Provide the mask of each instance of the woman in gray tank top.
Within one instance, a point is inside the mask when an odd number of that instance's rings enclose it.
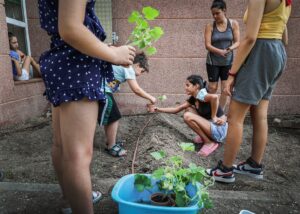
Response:
[[[221,91],[223,91],[226,81],[228,77],[228,72],[231,67],[233,59],[233,50],[239,46],[240,35],[238,21],[229,19],[226,16],[226,3],[222,0],[214,0],[211,7],[211,10],[214,20],[213,24],[207,24],[205,30],[205,44],[207,51],[208,49],[206,64],[209,83],[209,93],[216,93],[218,88],[218,82],[221,78]],[[220,102],[220,106],[224,111],[227,101],[227,96],[221,93]]]

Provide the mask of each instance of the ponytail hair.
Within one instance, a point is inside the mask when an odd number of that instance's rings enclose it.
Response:
[[[200,75],[189,75],[191,76],[187,77],[187,80],[193,85],[194,85],[198,84],[200,87],[200,89],[205,88],[207,89],[208,86],[206,81],[204,80],[203,79]]]
[[[226,10],[226,2],[223,0],[214,0],[211,6],[211,9],[215,8],[223,10]]]

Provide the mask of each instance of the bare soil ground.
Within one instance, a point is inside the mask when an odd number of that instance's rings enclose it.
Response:
[[[264,160],[265,168],[264,179],[259,181],[237,174],[235,183],[227,185],[216,183],[211,189],[211,193],[214,203],[214,209],[204,210],[203,213],[239,213],[243,208],[256,213],[300,213],[300,180],[299,160],[300,148],[300,117],[291,116],[278,119],[270,118],[269,141]],[[59,213],[60,194],[57,185],[57,181],[51,163],[50,157],[52,136],[50,119],[42,117],[11,127],[0,129],[0,167],[5,173],[5,179],[0,185],[0,213],[50,213]],[[97,128],[94,145],[94,155],[91,170],[94,189],[99,189],[104,193],[105,197],[101,203],[95,206],[95,212],[109,214],[118,213],[117,207],[109,197],[111,186],[122,176],[131,173],[131,165],[136,142],[141,128],[151,119],[149,124],[140,138],[138,153],[134,172],[141,173],[151,173],[160,163],[155,161],[151,158],[150,153],[159,150],[165,150],[168,155],[182,155],[187,163],[192,162],[204,167],[214,167],[218,160],[222,159],[223,147],[219,148],[216,152],[206,158],[199,157],[196,153],[183,153],[177,144],[181,142],[191,142],[195,134],[184,124],[180,115],[159,114],[155,115],[124,116],[121,120],[117,139],[125,140],[125,147],[128,151],[128,155],[123,158],[113,158],[105,152],[104,133],[101,127]],[[250,123],[246,123],[244,130],[244,140],[236,162],[245,160],[250,155],[252,129]],[[24,183],[29,186],[24,187]],[[38,185],[42,184],[43,188]]]

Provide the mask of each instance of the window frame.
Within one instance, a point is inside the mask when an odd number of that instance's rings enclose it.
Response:
[[[30,42],[28,26],[27,12],[26,7],[26,1],[24,0],[20,0],[21,2],[21,6],[22,14],[25,22],[17,20],[6,16],[6,23],[9,24],[19,27],[24,28],[25,30],[25,38],[26,44],[27,55],[31,56]]]

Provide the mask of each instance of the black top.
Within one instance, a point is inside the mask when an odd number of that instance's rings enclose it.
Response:
[[[186,101],[190,104],[194,106],[198,114],[208,120],[211,120],[211,104],[208,102],[202,102],[196,99],[196,98],[192,96]],[[223,110],[219,107],[218,106],[217,115],[215,116],[220,117],[224,115],[224,114]],[[198,101],[199,105],[197,108],[196,101]]]

